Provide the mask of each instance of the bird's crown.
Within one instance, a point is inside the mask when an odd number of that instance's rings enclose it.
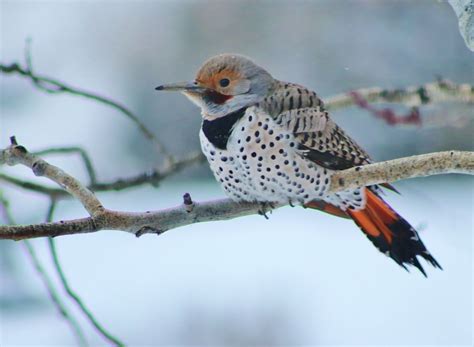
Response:
[[[252,83],[257,85],[260,77],[266,80],[270,77],[269,73],[255,63],[250,59],[242,55],[234,54],[220,54],[209,59],[204,63],[198,71],[195,79],[198,84],[202,86],[222,93],[226,95],[234,95],[243,94],[249,91]]]

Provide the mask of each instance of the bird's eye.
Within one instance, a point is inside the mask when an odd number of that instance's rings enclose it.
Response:
[[[230,84],[230,80],[228,78],[224,78],[220,80],[219,83],[221,87],[226,87]]]

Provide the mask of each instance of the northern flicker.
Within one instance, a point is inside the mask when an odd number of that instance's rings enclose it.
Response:
[[[420,256],[435,267],[442,268],[425,247],[414,228],[388,205],[381,197],[381,188],[377,186],[366,187],[329,194],[330,177],[336,171],[371,162],[370,156],[330,118],[322,101],[315,92],[297,84],[284,82],[275,79],[264,69],[246,57],[235,54],[223,54],[208,59],[199,70],[194,81],[161,85],[155,90],[180,91],[201,108],[203,121],[200,133],[201,146],[215,176],[229,197],[236,201],[258,202],[263,204],[282,203],[294,204],[321,210],[340,217],[352,218],[375,246],[405,269],[407,264],[415,266],[426,276],[427,275],[416,256]]]

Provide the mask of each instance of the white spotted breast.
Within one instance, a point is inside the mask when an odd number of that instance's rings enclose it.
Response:
[[[306,159],[298,152],[297,145],[293,133],[276,123],[274,119],[263,110],[255,106],[248,108],[242,118],[236,122],[228,139],[226,149],[219,149],[210,142],[202,130],[200,134],[202,149],[208,160],[215,176],[221,183],[227,194],[235,200],[292,203],[300,204],[317,199],[323,199],[329,183],[330,171],[317,165]]]

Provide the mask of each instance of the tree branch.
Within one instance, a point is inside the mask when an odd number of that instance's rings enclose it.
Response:
[[[156,211],[147,211],[142,213],[107,210],[103,207],[91,191],[83,186],[75,179],[60,169],[29,153],[12,138],[12,145],[0,153],[0,162],[5,162],[10,165],[22,164],[32,168],[36,175],[33,163],[39,163],[43,175],[60,184],[82,203],[90,214],[88,218],[30,225],[0,226],[0,238],[17,240],[37,237],[65,235],[94,232],[101,230],[120,230],[133,233],[138,236],[148,233],[160,234],[171,229],[190,224],[209,221],[226,220],[242,216],[258,213],[261,209],[260,204],[250,203],[236,203],[228,199],[223,199],[201,203],[193,202],[190,209],[190,197],[186,196],[183,204],[175,207]],[[415,156],[366,165],[336,172],[331,179],[329,191],[336,192],[357,187],[395,181],[408,178],[451,173],[460,173],[474,175],[474,152],[449,151]],[[279,205],[274,208],[283,206]]]
[[[337,192],[343,190],[355,189],[358,187],[397,181],[411,178],[453,173],[462,174],[474,175],[474,152],[464,151],[445,151],[402,158],[355,167],[340,171],[335,172],[331,179],[330,192]]]
[[[2,152],[0,156],[0,164],[5,163],[11,166],[18,164],[21,164],[30,168],[36,176],[44,176],[55,182],[62,187],[75,198],[80,201],[89,214],[93,216],[100,214],[104,209],[100,202],[90,190],[85,187],[76,179],[57,167],[48,163],[42,159],[28,152],[24,147],[17,144],[15,137],[11,137],[11,146]]]
[[[164,168],[156,169],[133,176],[124,178],[120,178],[109,182],[101,182],[97,181],[86,187],[93,192],[120,191],[138,187],[143,185],[150,184],[156,187],[163,180],[194,164],[201,163],[206,160],[202,153],[196,152],[184,158],[175,160]],[[23,180],[0,172],[0,180],[15,186],[31,191],[46,195],[52,198],[61,199],[72,197],[66,191],[48,186],[35,183],[27,180]],[[55,148],[43,151],[47,154],[56,150]],[[58,152],[65,153],[63,150]],[[41,152],[34,152],[36,154]]]
[[[73,290],[68,281],[60,263],[55,241],[53,238],[49,237],[48,240],[49,249],[55,269],[64,290],[67,294],[76,304],[81,311],[97,331],[98,333],[115,346],[124,346],[125,344],[120,340],[109,332],[105,327],[101,325],[93,314],[90,309],[88,309],[81,297]],[[49,223],[52,220],[57,203],[55,200],[51,200],[46,219]]]
[[[37,273],[44,284],[53,304],[61,315],[71,328],[77,340],[78,346],[87,346],[88,344],[83,331],[80,325],[63,301],[60,295],[56,289],[51,278],[42,264],[36,253],[33,243],[28,240],[24,240],[22,243]],[[9,208],[8,202],[0,195],[0,208],[3,208],[6,222],[11,225],[15,224]],[[51,207],[47,215],[47,222],[52,213]]]
[[[90,180],[90,185],[96,184],[97,180],[97,176],[91,159],[87,152],[83,148],[75,146],[76,147],[64,147],[50,148],[39,151],[33,152],[37,156],[44,156],[54,154],[68,154],[77,153],[81,157]]]
[[[451,6],[456,14],[458,18],[459,29],[461,34],[464,39],[466,46],[472,51],[474,51],[474,0],[450,0],[448,1]]]
[[[15,74],[28,79],[40,90],[50,94],[67,94],[82,97],[110,107],[118,111],[135,123],[140,131],[147,139],[153,143],[158,152],[162,154],[165,158],[165,163],[173,163],[174,157],[168,153],[163,145],[158,139],[145,125],[138,116],[125,106],[118,102],[111,99],[92,92],[87,91],[67,84],[56,79],[36,74],[33,70],[31,52],[31,40],[27,39],[25,47],[25,56],[26,66],[24,67],[20,64],[16,62],[9,64],[0,63],[0,72],[6,74]]]
[[[448,80],[442,79],[438,79],[437,81],[424,84],[420,86],[411,86],[401,89],[384,89],[379,87],[365,88],[325,98],[325,106],[331,111],[349,107],[353,105],[360,105],[360,99],[364,99],[366,103],[374,104],[379,103],[399,103],[411,107],[415,107],[432,103],[448,102],[449,101],[453,102],[474,103],[474,85],[468,84],[456,84]]]

